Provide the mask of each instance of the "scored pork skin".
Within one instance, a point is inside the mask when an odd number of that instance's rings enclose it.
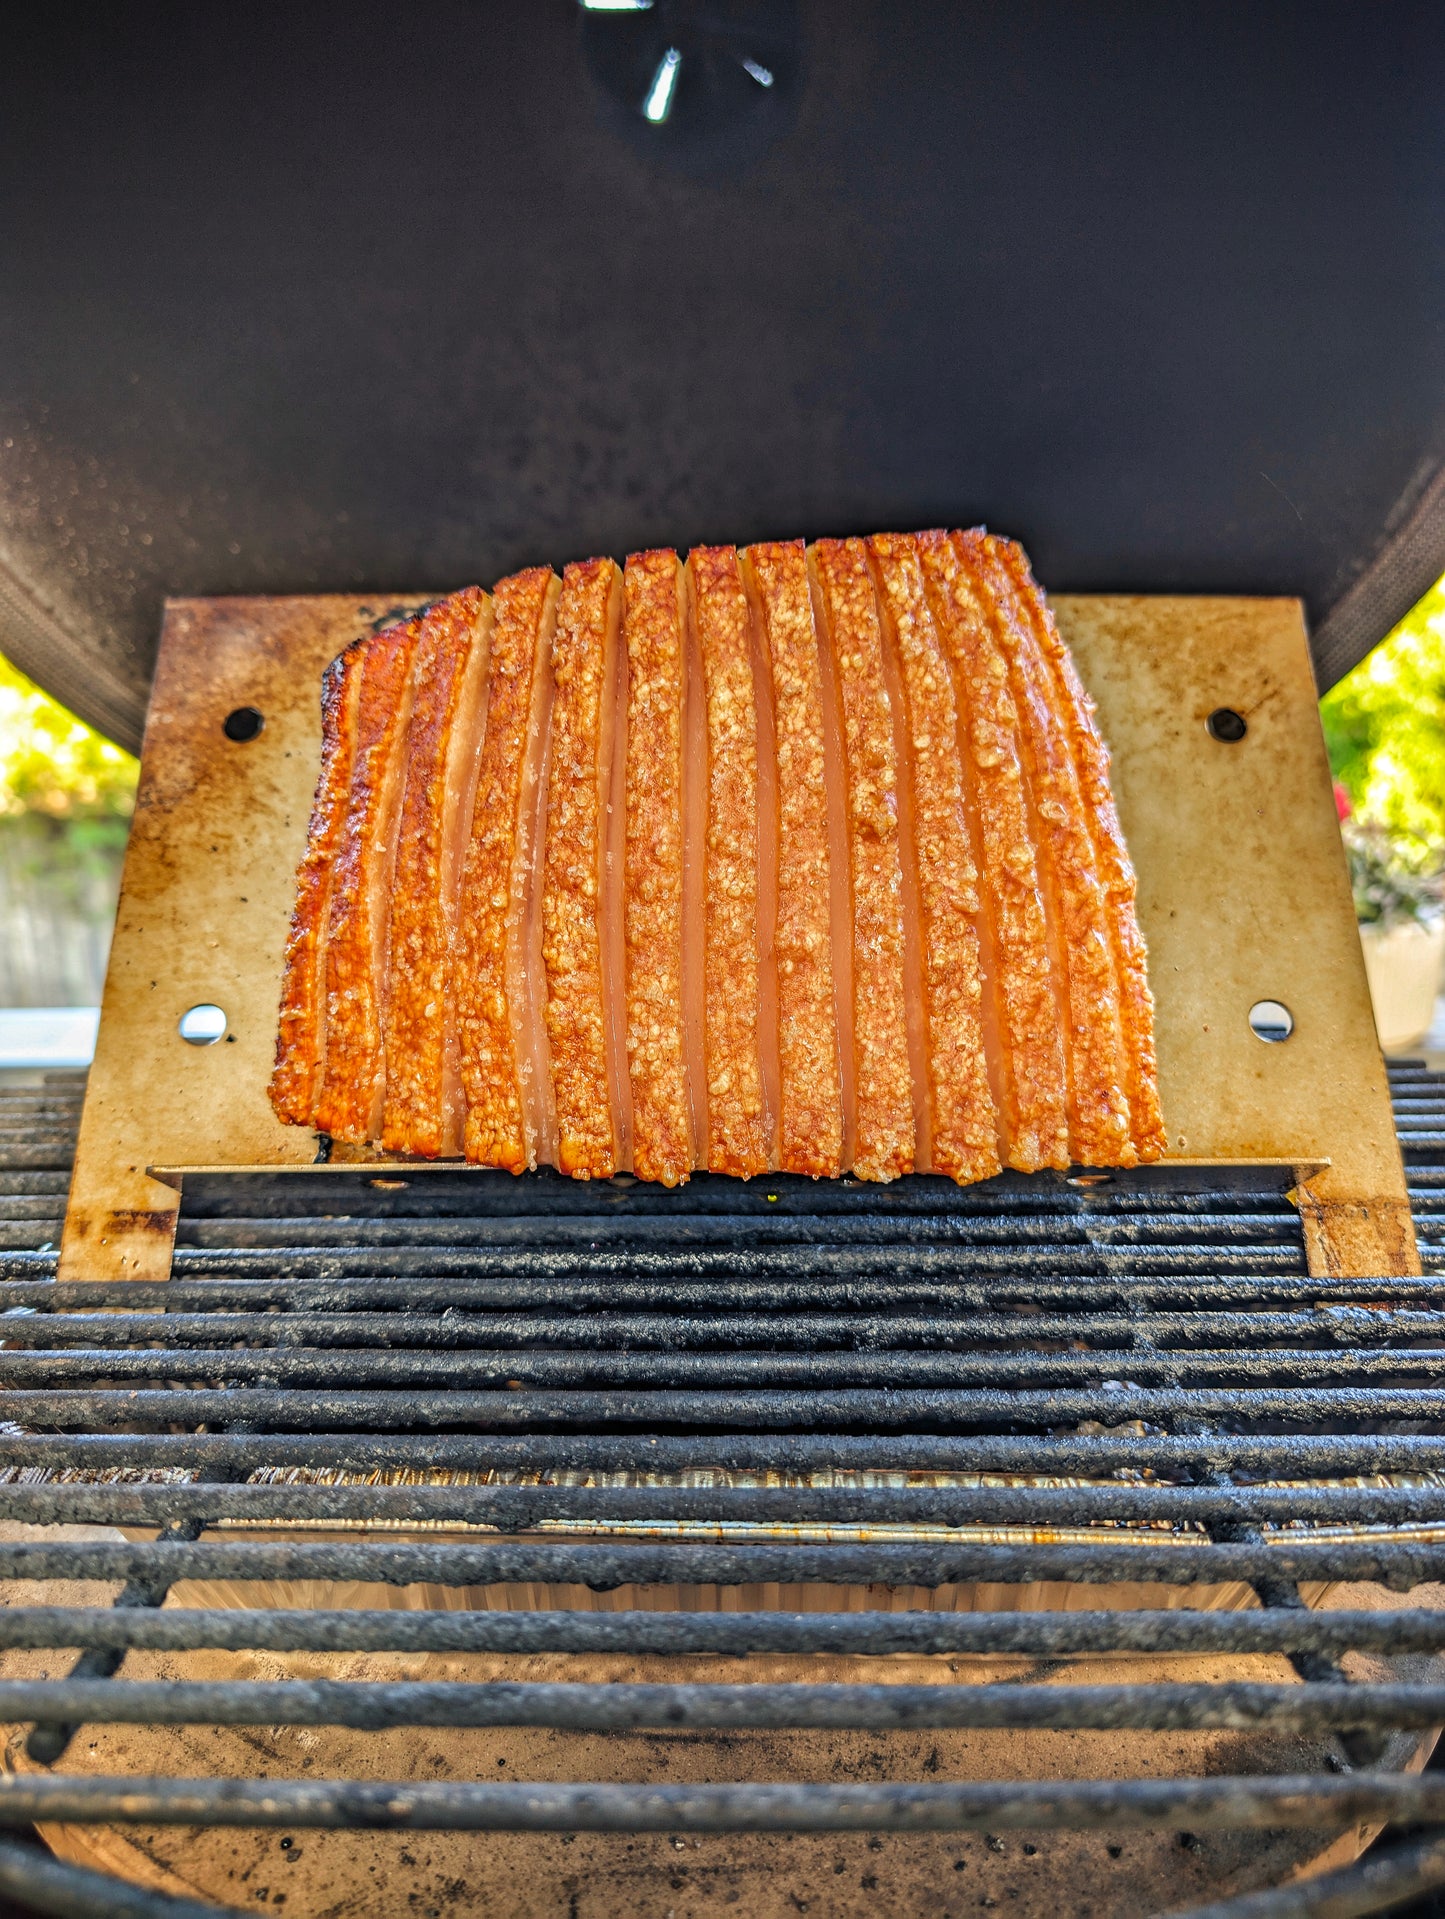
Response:
[[[774,946],[777,986],[780,1101],[779,1164],[782,1171],[818,1177],[836,1176],[842,1169],[842,1117],[831,922],[829,829],[824,764],[824,723],[818,647],[803,541],[757,544],[742,554],[744,572],[755,597],[764,657],[770,670],[777,785],[777,865]]]
[[[530,978],[528,912],[533,900],[534,810],[544,747],[537,737],[538,679],[545,671],[550,684],[550,642],[559,582],[550,568],[533,568],[502,581],[494,589],[486,724],[471,835],[464,866],[453,966],[462,1081],[467,1104],[464,1144],[467,1159],[517,1173],[536,1164],[539,1143],[534,1090],[536,1031],[543,1015]]]
[[[1123,836],[1109,776],[1110,756],[1097,724],[1094,702],[1081,683],[1072,655],[1062,641],[1046,598],[1033,576],[1026,554],[1017,542],[995,538],[993,549],[1015,583],[1053,677],[1072,747],[1082,801],[1080,816],[1093,841],[1098,875],[1108,904],[1105,917],[1119,987],[1132,1147],[1141,1163],[1160,1159],[1168,1146],[1159,1101],[1154,1032],[1154,1006],[1147,975],[1147,957],[1136,909],[1137,880]]]
[[[978,576],[995,612],[995,630],[1010,667],[1010,683],[1018,715],[1025,778],[1030,797],[1039,870],[1047,904],[1067,1066],[1066,1085],[1070,1157],[1088,1165],[1131,1165],[1138,1158],[1131,1142],[1118,982],[1106,919],[1107,903],[1098,875],[1095,850],[1084,816],[1077,770],[1057,686],[1036,634],[1027,595],[1020,591],[992,536],[984,535],[972,543]]]
[[[706,708],[706,819],[704,944],[705,1070],[707,1105],[706,1163],[709,1170],[746,1178],[769,1170],[772,1128],[765,1117],[760,1056],[758,762],[751,614],[734,548],[695,548],[687,560]]]
[[[885,617],[885,639],[896,657],[902,708],[900,738],[910,764],[914,853],[917,875],[926,1086],[931,1108],[930,1168],[962,1182],[984,1179],[999,1171],[998,1125],[985,1048],[979,919],[981,911],[977,870],[965,813],[957,709],[948,663],[928,603],[918,545],[911,535],[877,535],[868,542]]]
[[[367,644],[358,703],[357,740],[346,813],[334,861],[326,945],[326,1057],[314,1118],[317,1129],[344,1143],[364,1144],[380,1138],[385,1090],[385,1060],[382,1015],[388,984],[387,933],[407,737],[413,694],[412,668],[421,620],[414,618],[374,635]]]
[[[914,1170],[915,1124],[905,998],[902,859],[898,826],[898,771],[882,654],[882,634],[873,580],[863,540],[819,541],[811,550],[823,613],[823,643],[830,651],[841,715],[851,882],[856,1139],[852,1167],[862,1177],[886,1181]]]
[[[543,954],[547,979],[547,1026],[557,1113],[559,1170],[578,1178],[609,1178],[618,1168],[618,1145],[609,1062],[604,923],[608,806],[612,769],[602,751],[612,732],[604,723],[610,644],[615,646],[621,589],[620,571],[610,558],[569,564],[564,573],[553,648],[553,693],[543,901]]]
[[[745,1176],[769,1170],[882,1178],[935,1169],[963,1183],[1008,1166],[1129,1165],[1163,1155],[1150,991],[1129,863],[1094,712],[1021,548],[980,531],[695,550],[685,570],[671,551],[633,555],[624,579],[609,559],[519,575],[497,588],[502,629],[493,670],[473,628],[487,597],[474,587],[346,650],[324,675],[322,763],[284,962],[273,1105],[283,1120],[424,1158],[455,1150],[464,1105],[468,1156],[513,1170],[551,1163],[580,1178],[631,1169],[673,1185],[698,1166]]]
[[[633,1155],[637,1175],[671,1186],[687,1179],[695,1161],[685,1059],[682,992],[684,639],[679,561],[671,549],[629,555],[624,572],[624,631],[628,679],[626,786],[627,823],[624,890],[628,1061],[633,1110]]]
[[[1061,1021],[1021,763],[1017,714],[1009,687],[1008,663],[994,630],[993,611],[975,571],[970,534],[931,531],[917,536],[926,587],[952,676],[959,715],[960,748],[977,831],[982,901],[992,958],[991,1013],[998,1026],[1003,1163],[1020,1171],[1067,1167],[1069,1159]]]
[[[455,1025],[449,978],[465,832],[473,805],[485,695],[492,606],[480,588],[469,587],[431,606],[422,619],[416,646],[413,700],[390,911],[388,989],[385,1010],[386,1094],[382,1138],[387,1150],[429,1157],[459,1153],[464,1114],[450,1054]]]
[[[324,1074],[326,1017],[326,937],[335,859],[345,821],[357,741],[356,728],[360,688],[368,640],[355,640],[326,669],[321,682],[322,745],[320,770],[297,879],[296,896],[284,957],[275,1059],[267,1094],[282,1122],[311,1126]]]

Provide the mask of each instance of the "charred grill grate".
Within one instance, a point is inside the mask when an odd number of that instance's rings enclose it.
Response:
[[[1339,1735],[1339,1773],[1183,1780],[669,1787],[119,1779],[40,1771],[0,1776],[0,1819],[573,1830],[925,1830],[1020,1826],[1334,1825],[1385,1818],[1445,1823],[1445,1776],[1370,1770],[1386,1735],[1445,1723],[1445,1689],[1430,1683],[1345,1684],[1341,1654],[1445,1652],[1445,1613],[1306,1610],[1300,1581],[1367,1579],[1401,1592],[1445,1576],[1445,1312],[1437,1279],[1309,1279],[1287,1175],[1169,1170],[953,1187],[698,1181],[679,1194],[430,1170],[402,1179],[357,1170],[189,1178],[169,1285],[60,1286],[47,1250],[4,1255],[0,1417],[10,1422],[0,1518],[125,1526],[154,1539],[0,1542],[0,1577],[125,1580],[115,1608],[13,1607],[0,1616],[0,1645],[82,1649],[70,1679],[0,1682],[0,1719],[33,1724],[31,1758],[54,1763],[77,1723],[620,1727],[1229,1727]],[[677,1654],[700,1652],[1286,1652],[1302,1677],[1297,1685],[929,1686],[139,1682],[113,1676],[127,1650],[141,1647]],[[321,1578],[411,1584],[944,1586],[969,1581],[1245,1580],[1262,1599],[1257,1612],[807,1612],[158,1610],[172,1585],[187,1579]],[[55,1167],[35,1160],[41,1121],[62,1133],[74,1093],[47,1088],[0,1118],[0,1235],[52,1238]],[[1405,1065],[1391,1073],[1426,1266],[1445,1267],[1445,1078]],[[1415,1845],[1350,1895],[1363,1913],[1445,1873],[1438,1847]],[[88,1909],[62,1886],[54,1911]]]

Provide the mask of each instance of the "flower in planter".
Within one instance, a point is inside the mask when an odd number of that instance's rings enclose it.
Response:
[[[1377,926],[1383,931],[1409,922],[1428,927],[1439,919],[1445,900],[1445,864],[1439,851],[1423,851],[1393,834],[1381,824],[1352,818],[1342,821],[1342,835],[1345,844],[1357,917],[1362,926]]]

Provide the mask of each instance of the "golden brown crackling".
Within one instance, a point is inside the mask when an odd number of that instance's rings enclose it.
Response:
[[[671,1186],[687,1179],[694,1161],[684,1055],[682,996],[682,916],[683,848],[682,748],[684,647],[677,554],[666,548],[629,556],[624,571],[624,637],[628,671],[627,827],[624,893],[629,1077],[633,1103],[634,1165],[638,1176]]]
[[[977,577],[973,554],[979,535],[933,531],[917,536],[928,595],[953,678],[965,780],[972,785],[978,828],[981,902],[988,921],[994,968],[992,992],[998,1031],[1005,1163],[1023,1172],[1069,1164],[1061,1019],[1051,968],[1045,913],[1027,815],[1015,706],[1009,688],[1008,663],[994,630],[991,610]]]
[[[1146,948],[1137,918],[1135,874],[1122,833],[1109,778],[1109,752],[1097,725],[1094,703],[1082,685],[1073,658],[1061,639],[1046,599],[1034,579],[1024,550],[1014,542],[999,540],[995,547],[1028,611],[1034,632],[1052,674],[1072,749],[1083,804],[1082,813],[1093,842],[1098,875],[1107,903],[1107,926],[1118,982],[1132,1145],[1141,1163],[1161,1159],[1168,1144],[1159,1102],[1153,1000],[1148,983]]]
[[[609,1178],[617,1168],[609,1091],[601,934],[600,886],[605,832],[600,757],[609,608],[619,570],[611,559],[591,559],[565,568],[553,648],[554,686],[546,825],[543,906],[543,954],[547,983],[547,1020],[557,1112],[559,1170],[579,1178]]]
[[[882,639],[874,585],[863,540],[819,541],[813,549],[835,664],[842,719],[852,879],[857,1136],[853,1168],[863,1178],[888,1180],[913,1170],[915,1133],[903,969],[902,878],[898,828],[898,775],[882,655]]]
[[[774,947],[777,965],[781,1102],[780,1164],[783,1171],[820,1177],[838,1176],[842,1169],[842,1114],[833,975],[828,822],[824,778],[823,720],[818,647],[802,540],[751,546],[742,557],[756,584],[772,684],[778,787],[777,915]]]
[[[932,1169],[965,1184],[999,1172],[998,1125],[985,1057],[980,954],[978,877],[964,812],[956,705],[947,661],[928,604],[917,545],[911,535],[877,535],[868,542],[887,616],[887,636],[896,648],[913,779],[913,818],[918,880],[927,1061],[932,1099]]]
[[[708,1169],[746,1178],[768,1170],[769,1142],[765,1128],[759,1045],[757,716],[753,683],[751,617],[735,550],[730,547],[694,548],[689,561],[706,701],[707,769],[706,893],[704,951]]]
[[[1130,1137],[1118,984],[1107,922],[1107,908],[1056,683],[1035,632],[1029,604],[1019,592],[998,540],[986,535],[975,546],[979,577],[995,611],[995,632],[1009,660],[1041,878],[1049,908],[1053,957],[1064,1024],[1070,1153],[1075,1162],[1091,1165],[1133,1165],[1137,1159]]]
[[[465,860],[453,971],[463,1085],[467,1103],[464,1147],[467,1160],[520,1173],[532,1157],[524,1116],[521,1069],[508,975],[508,947],[514,901],[514,868],[526,838],[521,817],[539,633],[555,576],[549,568],[532,568],[502,581],[495,587],[486,726],[470,842]]]
[[[448,974],[452,917],[442,899],[448,807],[456,797],[448,793],[447,765],[476,627],[486,608],[486,594],[471,586],[433,605],[422,618],[416,646],[414,701],[406,750],[407,762],[390,907],[388,989],[385,1016],[387,1082],[383,1143],[389,1151],[433,1157],[456,1147],[448,1135],[446,1100]]]
[[[326,947],[326,1061],[315,1121],[319,1129],[344,1142],[362,1144],[378,1136],[386,1083],[382,1007],[385,995],[387,910],[405,746],[412,699],[412,669],[420,621],[412,618],[373,636],[367,646],[358,704],[357,741],[345,820],[334,861]]]
[[[328,666],[322,680],[322,742],[320,770],[297,879],[296,900],[284,957],[275,1062],[267,1093],[280,1120],[295,1125],[312,1125],[324,1069],[326,1012],[325,949],[334,860],[345,822],[356,743],[357,710],[367,639],[354,641]]]

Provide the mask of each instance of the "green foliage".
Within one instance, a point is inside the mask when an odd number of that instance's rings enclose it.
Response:
[[[1320,707],[1334,777],[1344,786],[1357,816],[1387,829],[1416,870],[1445,843],[1445,582],[1443,578],[1372,652],[1324,698]]]
[[[115,911],[115,895],[129,827],[127,819],[114,815],[62,816],[38,811],[0,814],[0,928],[6,909],[23,900],[30,908],[61,912],[96,922],[109,922]]]
[[[133,805],[138,767],[134,758],[90,729],[0,657],[0,815],[44,815],[57,821],[107,823],[128,819]],[[77,845],[96,840],[93,833],[79,833]]]

